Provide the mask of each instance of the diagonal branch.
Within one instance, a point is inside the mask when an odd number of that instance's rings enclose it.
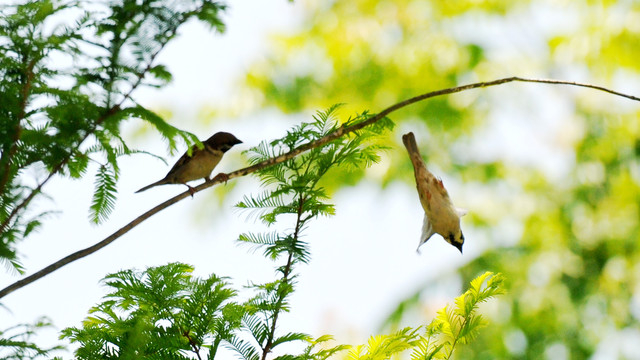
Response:
[[[479,82],[430,92],[416,96],[395,104],[374,115],[362,122],[349,126],[342,126],[332,133],[321,138],[302,145],[282,155],[269,159],[257,164],[237,170],[228,174],[228,179],[242,177],[260,170],[289,160],[304,152],[324,145],[351,132],[357,131],[378,121],[395,111],[423,100],[439,96],[451,94],[473,89],[494,86],[512,82],[523,82],[574,86],[594,89],[640,102],[640,97],[626,94],[596,85],[568,81],[544,79],[533,79],[517,77],[509,77],[486,82]],[[35,273],[0,290],[0,298],[41,278],[72,262],[87,256],[105,247],[153,215],[181,200],[190,196],[190,192],[186,191],[152,208],[106,238],[92,246],[73,253],[57,261]],[[223,181],[215,178],[193,188],[198,193]]]

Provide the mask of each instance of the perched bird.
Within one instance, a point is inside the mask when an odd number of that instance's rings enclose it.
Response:
[[[172,184],[185,184],[193,197],[194,189],[185,183],[202,178],[208,181],[209,177],[213,170],[223,157],[224,153],[234,146],[243,142],[228,132],[217,132],[205,141],[203,141],[204,148],[200,149],[194,145],[191,150],[191,157],[186,151],[175,164],[163,179],[146,186],[135,192],[138,193],[159,185]],[[218,174],[224,178],[225,174]]]
[[[410,132],[402,137],[403,142],[410,156],[411,161],[413,165],[417,188],[421,204],[425,212],[421,236],[417,251],[430,237],[436,233],[441,235],[447,242],[455,247],[462,253],[462,248],[464,241],[464,237],[460,227],[460,217],[466,214],[466,210],[455,208],[452,203],[447,191],[444,186],[442,181],[434,176],[427,168],[421,156],[417,146],[414,134]]]

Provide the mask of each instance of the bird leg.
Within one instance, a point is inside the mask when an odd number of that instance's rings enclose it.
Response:
[[[183,184],[188,187],[188,190],[192,198],[194,197],[195,192],[195,188],[194,188],[187,184]]]
[[[225,173],[219,173],[211,180],[214,181],[220,181],[225,183],[226,184],[229,179],[229,175]]]

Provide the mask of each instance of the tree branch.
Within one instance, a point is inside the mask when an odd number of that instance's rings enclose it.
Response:
[[[14,128],[14,133],[11,141],[13,142],[8,151],[2,153],[0,160],[0,165],[1,169],[0,174],[0,194],[5,191],[10,174],[12,159],[18,149],[18,144],[21,137],[22,129],[21,122],[26,116],[26,109],[28,105],[31,91],[34,74],[33,70],[37,62],[37,59],[33,59],[26,64],[25,75],[26,78],[20,92],[21,97],[19,105],[19,111]]]
[[[159,53],[164,49],[170,39],[177,33],[178,27],[202,9],[202,4],[200,7],[188,13],[168,31],[171,35],[167,37],[165,41],[160,43],[160,47],[156,51],[152,53],[144,69],[136,74],[136,80],[132,83],[131,87],[119,102],[119,103],[108,108],[104,115],[100,116],[93,125],[93,129],[89,130],[78,143],[75,149],[76,151],[90,135],[92,135],[103,122],[122,108],[127,100],[131,100],[133,92],[141,85],[144,78],[147,75]],[[12,219],[24,208],[28,205],[33,198],[39,193],[44,185],[49,181],[70,161],[72,152],[70,152],[68,157],[64,159],[54,166],[48,176],[21,202],[13,208],[10,214],[3,221],[0,225],[0,237],[10,223]],[[33,70],[35,63],[33,60],[29,65],[28,72],[27,86],[23,87],[23,101],[21,104],[21,111],[20,120],[25,114],[25,110],[32,79],[34,75]],[[6,171],[1,175],[0,184],[0,194],[4,189],[8,177],[8,173],[11,158],[17,149],[17,140],[19,140],[19,131],[12,148],[8,153],[8,157],[6,161]],[[1,154],[0,165],[5,161],[5,154]],[[111,94],[110,89],[108,97],[110,100]],[[21,126],[18,122],[17,127]],[[98,46],[99,44],[91,43]],[[116,58],[113,63],[117,62]]]
[[[0,234],[2,234],[15,216],[24,208],[28,205],[33,198],[41,191],[42,187],[56,175],[68,162],[71,158],[71,155],[70,155],[61,161],[49,172],[48,176],[33,189],[29,195],[13,208],[11,212],[3,221],[0,225]],[[120,110],[120,105],[116,105],[109,109],[98,119],[94,125],[94,129],[87,132],[83,138],[78,143],[75,149],[78,149],[85,140],[94,132],[98,125],[106,120],[110,116],[111,116]]]
[[[268,354],[272,351],[273,345],[273,341],[275,337],[275,333],[277,326],[277,321],[281,310],[283,302],[287,295],[280,293],[272,319],[266,344],[263,349],[262,360],[266,360]],[[296,223],[293,239],[297,242],[299,237],[300,231],[304,222],[302,218],[305,200],[300,194],[299,200]],[[289,276],[291,273],[294,259],[293,258],[294,252],[290,248],[286,265],[283,271],[282,283],[278,286],[289,286]]]
[[[79,149],[86,139],[93,134],[104,121],[121,110],[127,100],[130,100],[133,92],[141,85],[144,77],[151,68],[155,59],[164,46],[153,54],[144,70],[136,75],[136,80],[132,85],[131,89],[125,94],[119,103],[111,107],[101,116],[95,122],[92,129],[90,129],[78,143],[75,150]],[[24,200],[14,207],[9,215],[0,225],[0,234],[2,234],[15,216],[24,208],[28,205],[33,198],[40,192],[43,186],[68,163],[71,159],[71,154],[74,152],[70,152],[68,157],[65,158],[54,167],[52,169],[47,177],[34,189],[29,194]]]
[[[347,134],[359,130],[380,120],[395,111],[420,101],[439,96],[451,94],[473,89],[494,86],[512,82],[524,82],[574,86],[594,89],[640,102],[640,97],[633,96],[595,85],[568,81],[544,79],[532,79],[516,77],[509,77],[486,82],[479,82],[425,93],[392,105],[362,122],[349,126],[342,126],[334,132],[321,138],[302,145],[285,154],[269,159],[257,164],[237,170],[228,174],[228,179],[242,177],[268,167],[287,161],[308,150],[319,147]],[[0,290],[0,298],[37,280],[72,262],[76,261],[93,253],[108,245],[153,215],[185,198],[189,197],[190,193],[186,191],[152,208],[106,238],[92,246],[73,253],[55,262],[39,271]],[[218,184],[223,181],[215,178],[194,188],[195,192],[198,192]]]

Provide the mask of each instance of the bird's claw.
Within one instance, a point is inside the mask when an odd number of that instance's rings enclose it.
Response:
[[[214,181],[218,181],[223,182],[226,184],[229,179],[229,175],[225,173],[219,173],[211,180]]]

